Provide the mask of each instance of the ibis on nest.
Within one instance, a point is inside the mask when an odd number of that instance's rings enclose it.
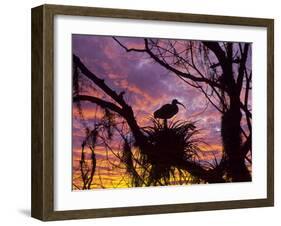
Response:
[[[154,112],[154,118],[164,119],[164,126],[167,127],[167,119],[171,118],[178,113],[179,109],[177,105],[178,104],[184,107],[185,109],[185,106],[176,99],[174,99],[171,104],[166,104],[164,105],[159,109]]]

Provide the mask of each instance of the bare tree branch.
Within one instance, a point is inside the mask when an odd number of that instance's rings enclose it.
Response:
[[[223,51],[218,43],[219,42],[203,41],[203,44],[206,46],[215,54],[221,65],[222,67],[226,66],[222,63],[226,61],[226,59],[225,52]]]
[[[198,77],[189,73],[185,73],[176,69],[177,68],[172,67],[167,63],[166,63],[158,58],[151,50],[149,47],[148,41],[147,39],[143,39],[145,40],[145,48],[147,53],[157,62],[161,65],[165,67],[167,69],[173,72],[178,76],[181,76],[185,78],[190,79],[193,81],[198,82],[203,82],[212,85],[216,87],[221,88],[221,87],[219,84],[212,81],[206,78]]]
[[[147,52],[145,51],[147,50],[143,49],[129,48],[121,43],[117,38],[113,37],[114,40],[124,49],[125,49],[126,52],[132,52],[130,51],[139,52]]]
[[[114,100],[123,107],[128,105],[126,103],[124,100],[122,95],[118,94],[106,85],[104,80],[97,77],[95,74],[88,70],[88,69],[80,60],[77,56],[73,54],[73,61],[79,68],[83,74],[91,80],[107,94]]]
[[[242,88],[243,80],[245,73],[244,74],[246,62],[248,54],[249,44],[250,43],[245,43],[243,51],[241,45],[240,43],[239,43],[241,54],[241,58],[239,68],[237,82],[237,89],[240,94]]]
[[[118,106],[110,102],[105,101],[93,96],[84,95],[80,95],[78,96],[74,96],[73,98],[73,102],[82,101],[88,101],[96,104],[103,108],[106,108],[111,110],[117,113],[122,116],[123,116],[123,110]]]

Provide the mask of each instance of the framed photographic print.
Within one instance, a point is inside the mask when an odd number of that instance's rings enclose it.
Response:
[[[42,220],[57,220],[195,211],[274,206],[274,160],[273,156],[274,106],[273,102],[274,23],[272,19],[249,18],[143,11],[50,5],[43,5],[32,9],[32,216]]]

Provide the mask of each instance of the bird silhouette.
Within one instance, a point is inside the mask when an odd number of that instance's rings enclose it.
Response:
[[[164,126],[167,127],[167,119],[171,118],[178,113],[179,109],[177,105],[180,105],[184,107],[185,109],[185,106],[176,99],[174,99],[171,104],[166,104],[164,105],[160,108],[154,112],[154,118],[164,119]]]

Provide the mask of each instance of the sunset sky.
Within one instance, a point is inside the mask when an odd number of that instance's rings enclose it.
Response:
[[[72,39],[73,53],[77,55],[88,68],[91,71],[104,80],[107,85],[117,92],[125,91],[124,99],[132,106],[138,122],[141,126],[145,126],[149,125],[149,118],[152,117],[154,111],[166,103],[170,103],[173,99],[177,99],[185,105],[186,109],[179,107],[179,112],[176,116],[176,119],[181,119],[195,121],[198,129],[206,144],[202,146],[202,158],[207,159],[212,159],[215,155],[219,159],[221,152],[220,123],[220,114],[206,99],[200,91],[186,84],[173,74],[158,64],[152,61],[150,57],[145,53],[133,52],[127,52],[111,37],[87,35],[73,35]],[[87,102],[82,104],[84,119],[82,120],[77,110],[77,106],[73,104],[73,173],[74,183],[79,184],[79,164],[81,149],[81,144],[85,136],[84,124],[87,124],[90,128],[92,123],[102,115],[101,111],[97,109],[95,105]],[[96,149],[97,161],[97,169],[98,173],[95,176],[94,181],[99,177],[104,178],[104,187],[126,187],[125,182],[120,182],[121,173],[111,168],[108,164],[104,163],[106,159],[106,153],[105,148],[100,145]],[[84,93],[95,96],[98,96],[109,100],[107,96],[100,91],[94,84],[86,81],[85,87],[82,87]],[[118,40],[128,46],[138,48],[142,48],[144,43],[142,38],[123,38],[119,37]],[[109,152],[109,158],[114,161],[114,155]],[[99,187],[97,184],[92,187]]]

